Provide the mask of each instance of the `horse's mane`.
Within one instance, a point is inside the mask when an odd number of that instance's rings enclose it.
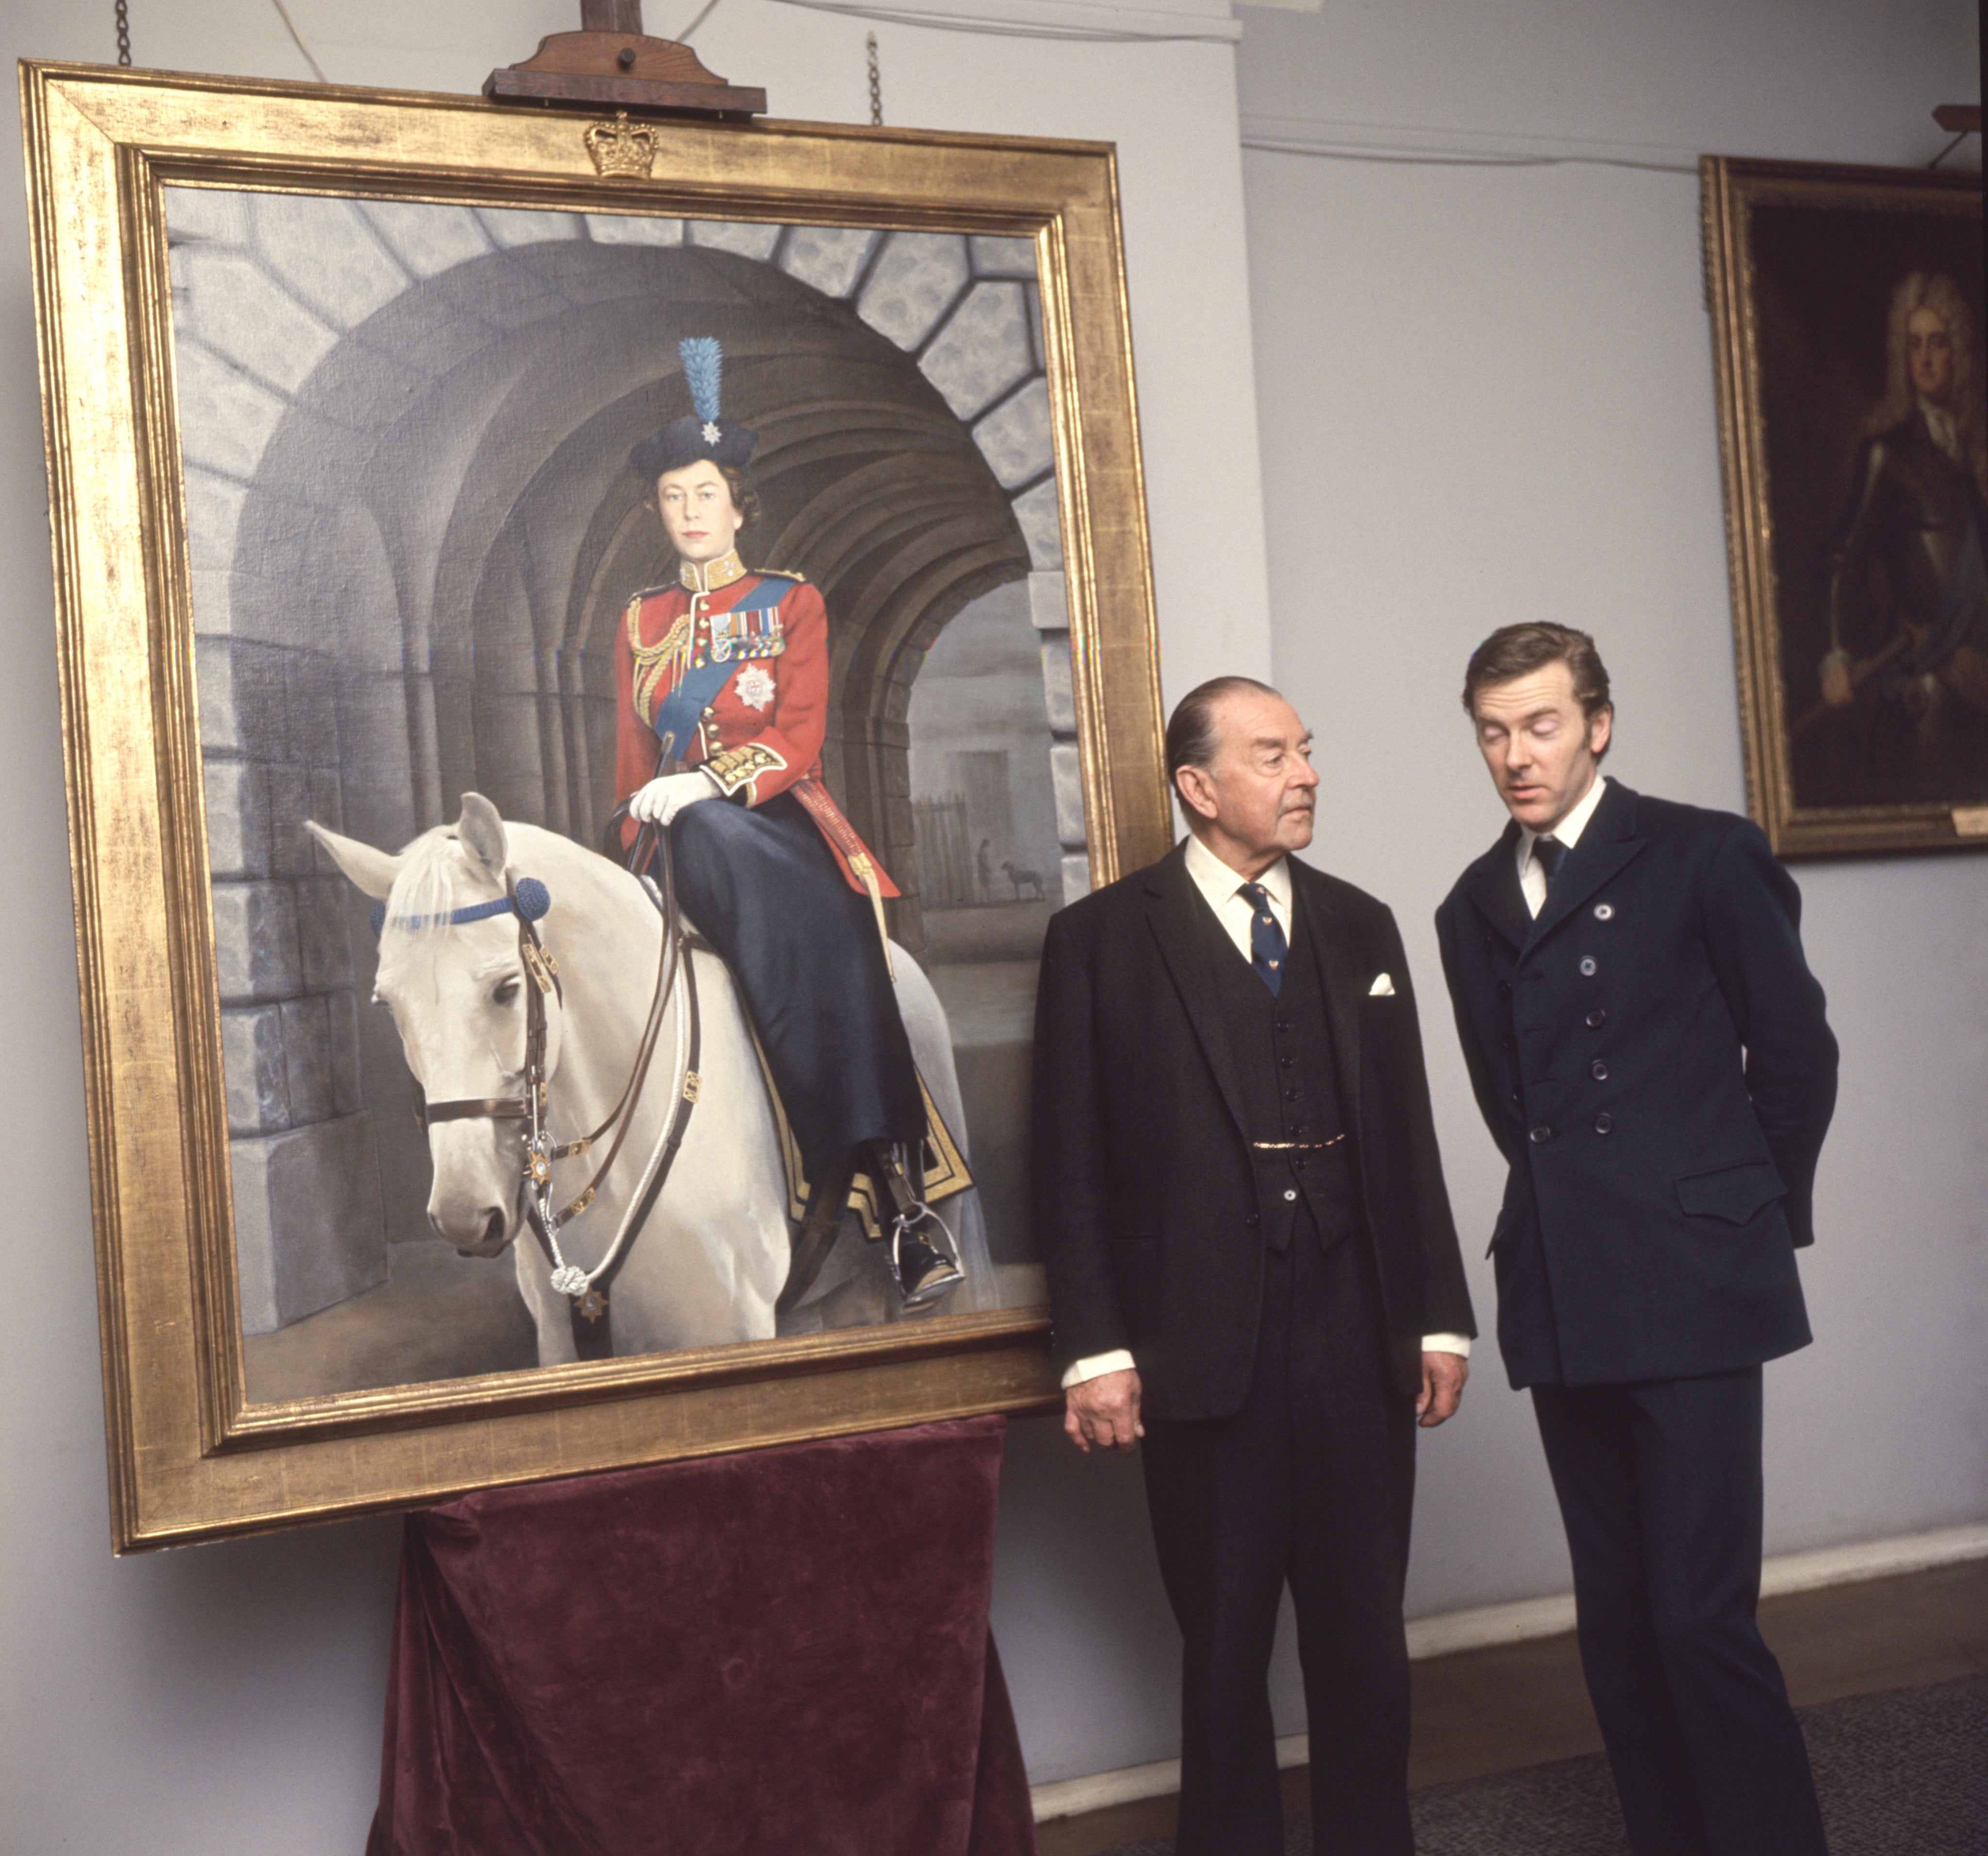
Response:
[[[434,826],[407,845],[386,905],[385,923],[405,932],[430,936],[447,933],[454,910],[468,903],[491,899],[492,893],[481,886],[472,894],[470,872],[454,825]],[[560,890],[592,880],[595,865],[604,872],[619,868],[563,835],[520,822],[507,822],[505,827],[515,868],[522,876],[544,876],[535,866],[556,862],[560,866]]]
[[[458,905],[458,880],[468,874],[454,828],[438,825],[407,845],[387,903],[386,923],[401,931],[431,936],[447,933],[451,915]]]

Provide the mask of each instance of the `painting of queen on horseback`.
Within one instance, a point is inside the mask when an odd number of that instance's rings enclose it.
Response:
[[[465,794],[460,818],[391,856],[313,824],[310,828],[349,878],[379,901],[377,1001],[391,1011],[418,1087],[434,1171],[429,1223],[466,1256],[513,1255],[543,1362],[698,1346],[982,1305],[994,1295],[981,1217],[961,1147],[964,1122],[945,1013],[921,969],[886,938],[883,899],[898,892],[821,781],[829,677],[827,616],[819,593],[797,574],[748,570],[736,546],[758,504],[746,470],[756,435],[720,417],[718,344],[695,339],[680,345],[695,410],[637,446],[632,457],[679,558],[678,580],[632,596],[614,640],[617,804],[604,857],[534,826],[506,823],[479,795]],[[836,1245],[853,1199],[875,1244]],[[958,1193],[948,1220],[926,1203]]]

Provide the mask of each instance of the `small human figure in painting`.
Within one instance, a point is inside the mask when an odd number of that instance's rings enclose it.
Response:
[[[920,1202],[919,1156],[927,1126],[923,1095],[894,994],[884,935],[883,898],[899,893],[823,785],[821,761],[830,683],[827,617],[820,593],[796,573],[748,569],[735,544],[759,508],[747,471],[757,435],[720,415],[722,352],[716,340],[697,337],[678,346],[695,410],[636,446],[630,461],[653,493],[680,565],[676,582],[637,593],[628,601],[614,645],[617,700],[617,793],[634,821],[671,830],[675,886],[686,913],[727,962],[743,996],[811,1182],[806,1232],[832,1233],[855,1172],[867,1173],[901,1220]],[[962,1280],[958,1264],[900,1221],[892,1244],[892,1264],[908,1306],[928,1304]]]
[[[1988,441],[1969,306],[1953,279],[1938,272],[1914,272],[1894,292],[1889,311],[1888,391],[1867,421],[1853,473],[1849,508],[1829,565],[1829,650],[1817,666],[1822,702],[1831,710],[1857,709],[1872,774],[1887,788],[1871,798],[1951,801],[1988,798],[1988,584],[1984,584],[1984,547],[1988,547]]]

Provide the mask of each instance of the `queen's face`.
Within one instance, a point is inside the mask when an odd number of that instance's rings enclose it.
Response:
[[[672,543],[682,558],[700,565],[719,559],[733,549],[742,521],[730,486],[718,466],[707,460],[700,461],[661,475],[658,483],[658,501],[662,519]]]
[[[1915,391],[1921,399],[1942,406],[1951,398],[1954,384],[1952,337],[1944,319],[1931,308],[1922,307],[1912,312],[1906,325],[1906,359]]]

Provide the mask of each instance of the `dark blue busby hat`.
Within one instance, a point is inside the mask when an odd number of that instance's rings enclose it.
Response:
[[[661,475],[702,460],[742,471],[747,465],[756,444],[756,434],[747,427],[720,419],[722,351],[718,339],[697,336],[679,342],[678,350],[695,413],[678,419],[636,445],[631,454],[631,464],[647,486],[653,487]]]

